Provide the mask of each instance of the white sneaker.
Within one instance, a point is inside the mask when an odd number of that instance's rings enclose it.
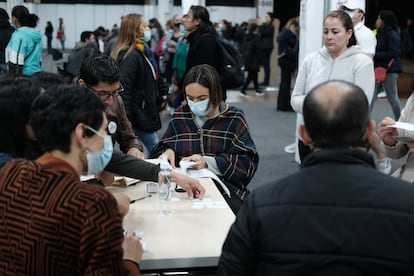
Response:
[[[392,168],[391,163],[391,159],[387,157],[382,158],[384,159],[378,159],[377,162],[377,170],[382,172],[386,174],[390,174]]]
[[[288,145],[284,147],[284,151],[287,153],[294,154],[296,151],[297,143],[295,142],[293,143]]]
[[[377,96],[379,98],[386,98],[387,96],[385,91],[382,91],[378,93]]]

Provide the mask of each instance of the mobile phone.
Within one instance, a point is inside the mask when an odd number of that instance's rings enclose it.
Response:
[[[184,189],[179,186],[177,185],[179,184],[176,184],[175,189],[176,192],[180,192],[181,193],[186,192]]]

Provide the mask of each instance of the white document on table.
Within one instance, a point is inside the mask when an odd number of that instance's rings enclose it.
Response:
[[[223,189],[228,196],[230,197],[230,192],[228,188],[216,174],[209,170],[204,168],[199,170],[193,169],[191,168],[194,163],[195,162],[189,161],[180,161],[180,167],[175,169],[176,172],[195,178],[210,178],[216,180]]]

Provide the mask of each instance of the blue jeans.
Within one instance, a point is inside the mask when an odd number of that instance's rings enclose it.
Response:
[[[135,134],[140,138],[143,143],[145,147],[144,150],[144,154],[145,152],[146,156],[149,156],[152,150],[156,145],[158,143],[159,139],[156,132],[147,132],[136,129],[134,129]]]
[[[399,119],[401,111],[401,105],[398,93],[397,79],[399,74],[397,73],[388,73],[387,72],[385,81],[382,84],[387,96],[387,99],[391,106],[393,113],[394,119],[397,120]],[[378,89],[379,85],[380,84],[376,83],[375,88],[373,99],[371,103],[371,112],[372,112],[374,105],[374,103],[377,97]]]

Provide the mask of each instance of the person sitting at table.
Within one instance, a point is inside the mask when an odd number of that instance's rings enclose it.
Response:
[[[351,82],[331,80],[315,86],[306,96],[303,103],[304,124],[299,125],[299,132],[305,144],[311,146],[312,151],[304,161],[300,170],[294,174],[254,189],[240,210],[223,245],[216,275],[414,275],[414,239],[412,234],[414,230],[414,186],[410,183],[394,178],[376,170],[373,156],[368,152],[370,137],[375,131],[375,122],[370,119],[368,101],[363,90]]]
[[[113,173],[124,176],[147,181],[158,181],[159,166],[143,160],[146,157],[142,151],[142,146],[132,130],[130,122],[126,115],[124,105],[119,94],[122,90],[120,70],[117,64],[110,56],[99,55],[86,58],[82,64],[79,78],[77,82],[79,86],[86,86],[96,93],[105,105],[105,112],[108,120],[116,123],[117,128],[112,136],[113,142],[117,142],[120,146],[120,150],[114,149],[112,157],[104,171],[98,173],[97,176],[105,185],[110,185],[113,181]],[[171,176],[173,181],[179,184],[182,188],[186,190],[190,197],[195,197],[202,198],[205,192],[204,188],[199,184],[198,180],[172,171]]]
[[[3,128],[0,132],[0,168],[9,161],[14,158],[21,157],[25,157],[27,158],[33,155],[34,137],[29,124],[30,120],[31,106],[35,98],[40,94],[41,90],[40,86],[34,84],[29,76],[21,76],[7,75],[0,78],[0,124]]]
[[[11,159],[0,171],[0,206],[2,206],[2,222],[0,226],[2,237],[0,244],[0,275],[140,275],[137,265],[142,255],[142,249],[139,239],[129,231],[125,237],[121,217],[115,199],[110,192],[97,185],[87,185],[80,181],[80,175],[85,172],[93,173],[102,169],[110,159],[112,152],[112,142],[106,131],[108,124],[104,111],[104,105],[89,89],[70,85],[48,90],[37,97],[32,105],[31,124],[35,136],[46,152],[34,161],[23,159]]]
[[[230,197],[224,195],[233,211],[237,212],[248,193],[247,186],[255,173],[258,165],[259,157],[245,118],[244,112],[239,108],[226,104],[223,99],[223,94],[218,73],[212,66],[205,64],[192,67],[185,77],[183,83],[187,104],[178,108],[171,119],[165,133],[151,155],[155,157],[165,153],[172,166],[177,166],[179,160],[194,161],[193,169],[199,169],[206,168],[222,178],[230,191]]]

